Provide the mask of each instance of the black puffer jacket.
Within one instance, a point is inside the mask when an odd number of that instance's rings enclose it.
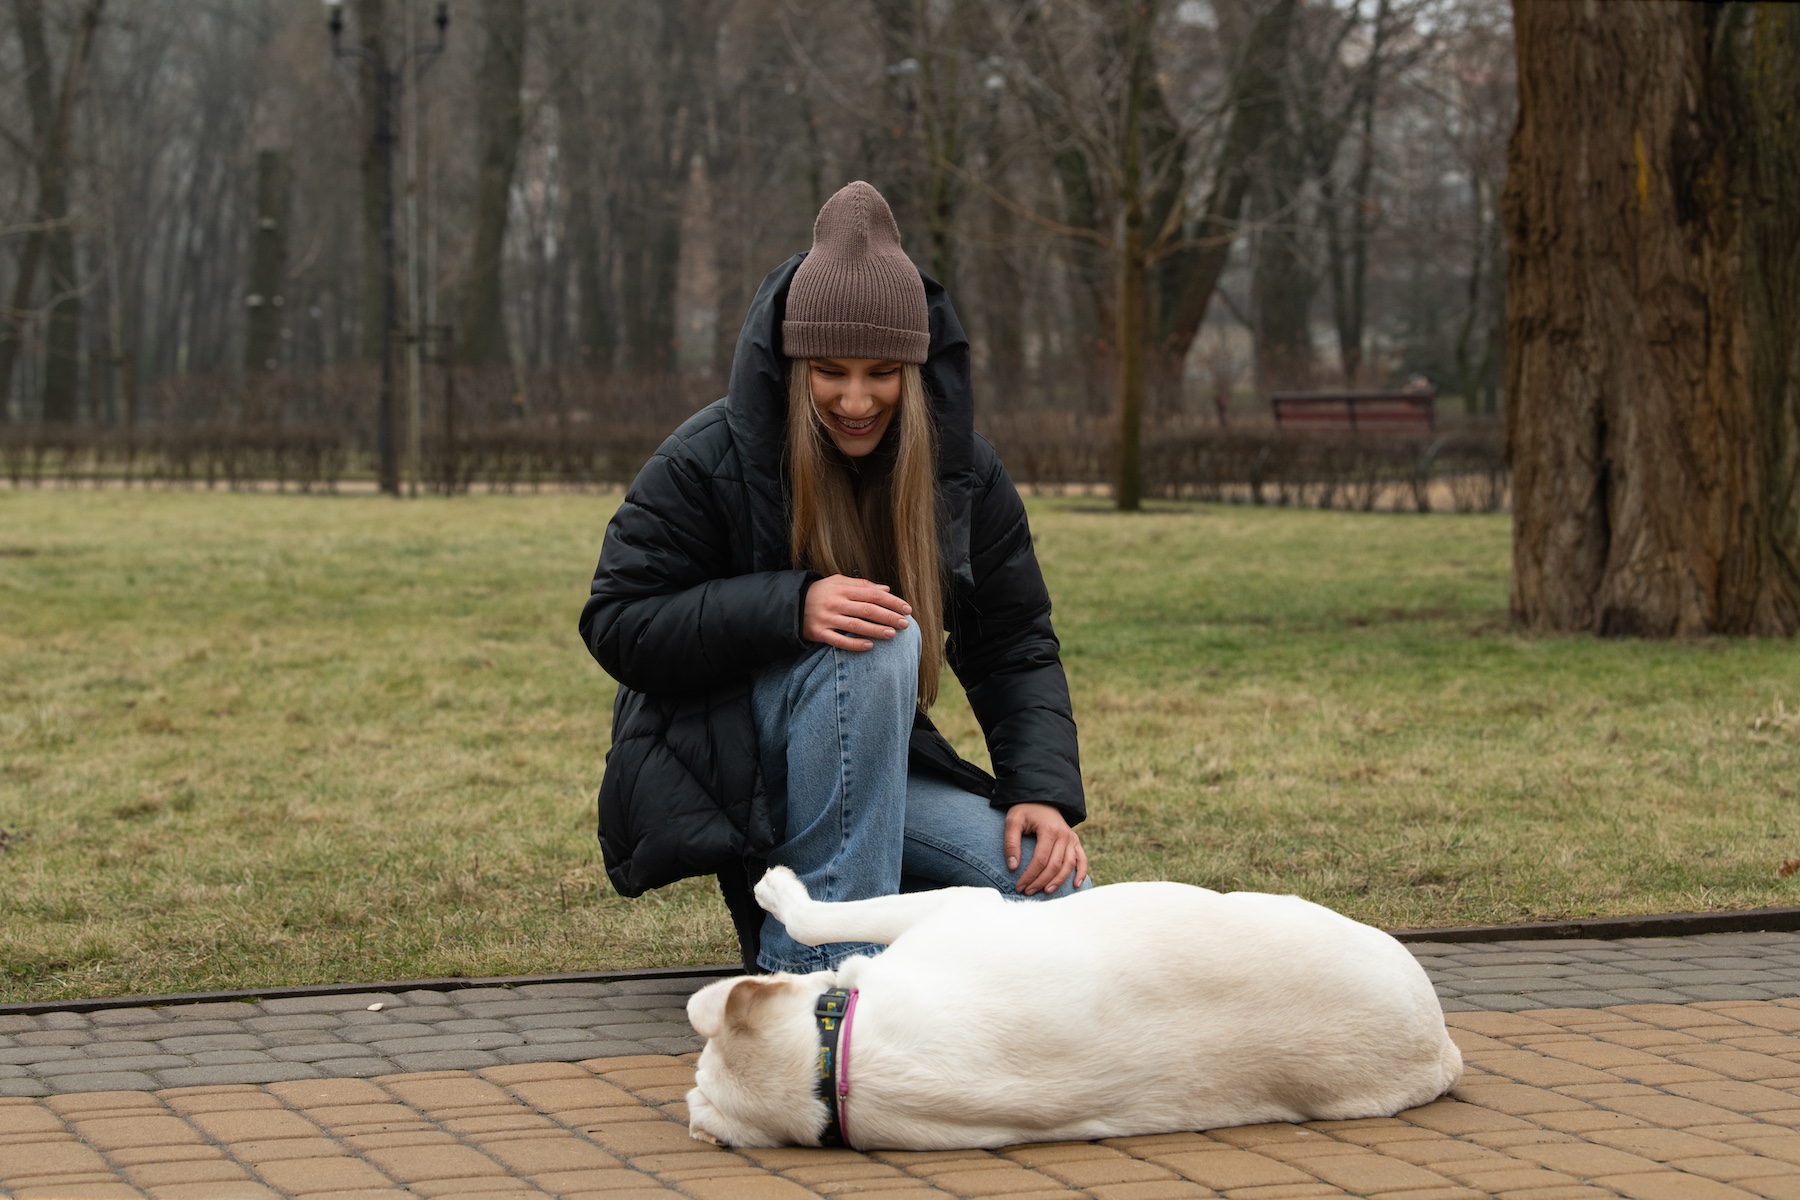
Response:
[[[610,523],[579,630],[592,655],[620,683],[599,806],[600,838],[610,880],[623,896],[765,857],[786,823],[764,794],[749,696],[751,677],[761,666],[802,653],[801,621],[805,589],[818,576],[793,566],[789,548],[789,509],[782,466],[788,393],[779,333],[789,284],[804,255],[797,255],[764,279],[739,337],[728,394],[683,423],[642,469]],[[948,585],[946,654],[985,733],[997,779],[961,759],[922,714],[914,723],[909,769],[945,778],[1004,807],[1026,801],[1053,804],[1074,824],[1085,816],[1075,728],[1045,588],[1019,496],[988,442],[973,432],[968,343],[945,292],[926,277],[932,347],[923,374],[938,427],[941,543]]]

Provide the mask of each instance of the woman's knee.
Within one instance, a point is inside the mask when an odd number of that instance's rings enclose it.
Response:
[[[916,624],[909,622],[905,628],[897,630],[891,639],[873,639],[874,646],[868,651],[837,651],[836,656],[854,675],[867,679],[881,679],[891,682],[909,693],[916,691],[920,649],[920,637]]]

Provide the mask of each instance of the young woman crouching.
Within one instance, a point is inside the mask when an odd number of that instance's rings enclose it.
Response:
[[[589,651],[620,684],[600,805],[600,837],[611,882],[627,897],[696,874],[718,874],[749,968],[809,973],[873,948],[852,944],[804,947],[756,908],[748,890],[768,863],[790,866],[815,900],[840,901],[945,886],[984,886],[1039,900],[1089,886],[1086,855],[1073,828],[1085,815],[1075,728],[1046,593],[1020,498],[989,443],[973,431],[968,345],[947,295],[905,258],[892,212],[875,188],[857,181],[835,194],[818,214],[812,251],[782,264],[761,284],[738,341],[728,394],[683,423],[642,469],[610,523],[580,627]],[[989,746],[993,777],[959,758],[927,718],[946,660],[963,685]]]

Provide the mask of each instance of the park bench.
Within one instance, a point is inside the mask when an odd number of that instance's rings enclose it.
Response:
[[[1431,433],[1435,424],[1435,390],[1404,391],[1278,392],[1270,397],[1277,428],[1293,431],[1410,434],[1417,435]]]

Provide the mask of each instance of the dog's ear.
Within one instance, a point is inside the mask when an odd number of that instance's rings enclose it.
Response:
[[[714,983],[694,994],[687,1003],[687,1012],[690,1023],[701,1036],[710,1039],[717,1037],[728,1027],[741,1030],[753,1024],[756,1009],[767,999],[777,994],[786,987],[789,979],[755,976],[738,976]]]
[[[767,1001],[786,990],[791,982],[788,978],[746,977],[727,996],[724,1015],[727,1025],[736,1031],[750,1028],[756,1021],[758,1009]]]

